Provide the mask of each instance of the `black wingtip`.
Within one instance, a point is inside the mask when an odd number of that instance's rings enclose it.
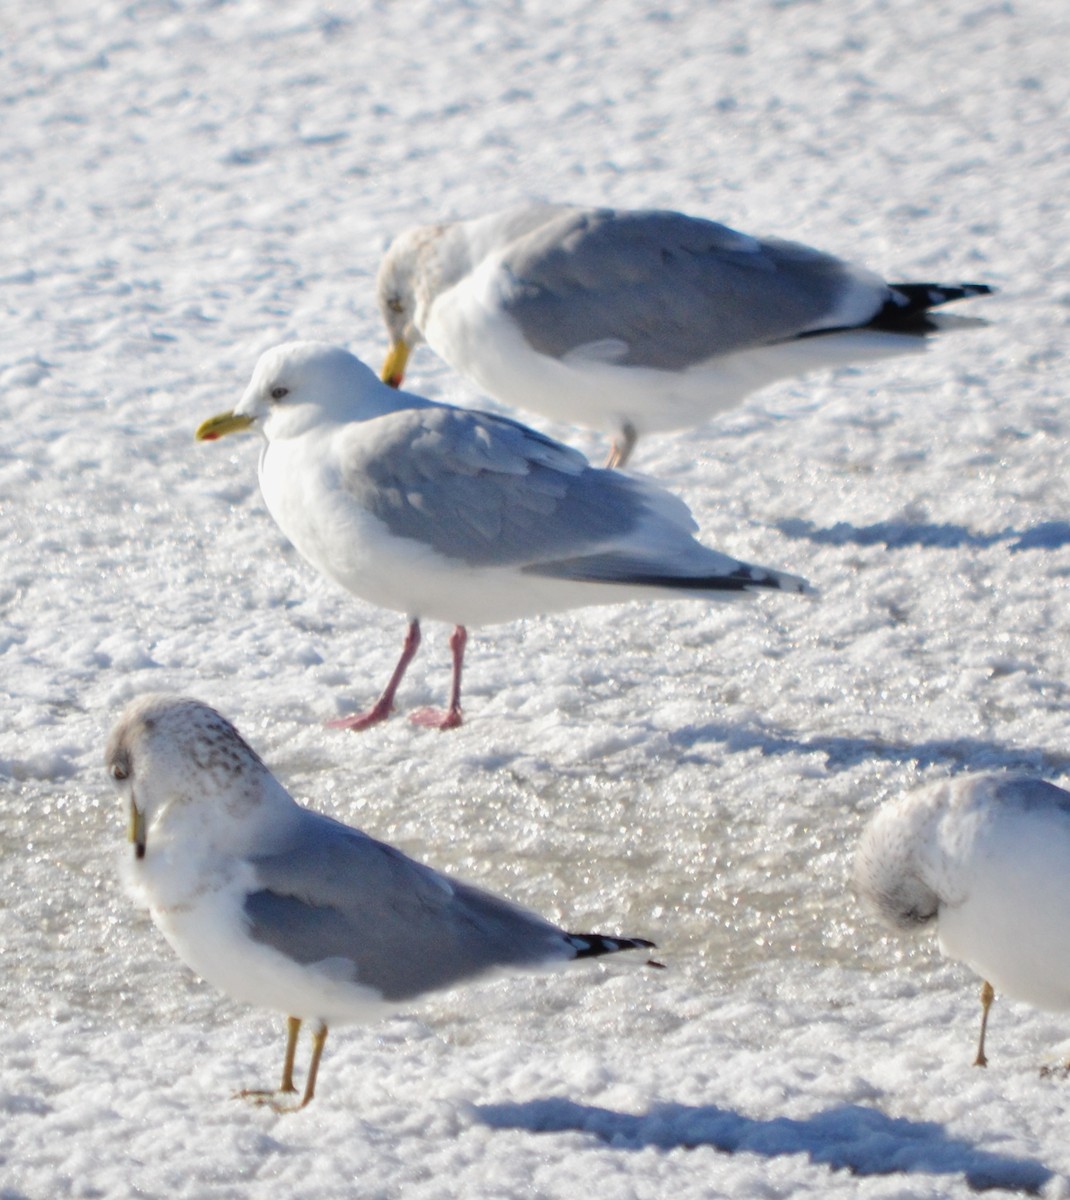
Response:
[[[894,291],[909,298],[916,303],[932,307],[945,303],[978,295],[994,294],[998,290],[991,285],[980,283],[972,283],[944,284],[928,282],[920,283],[899,283],[887,285]]]
[[[922,282],[890,284],[892,295],[866,327],[890,332],[913,333],[933,332],[940,327],[926,315],[931,309],[952,302],[977,296],[992,294],[995,289],[987,284],[975,283],[945,284]]]
[[[587,958],[636,949],[656,949],[655,943],[641,938],[616,938],[598,934],[570,933],[565,936],[576,952],[576,958]],[[664,964],[648,958],[646,965],[664,970]]]
[[[699,576],[686,576],[674,574],[632,573],[617,579],[600,581],[670,590],[679,592],[744,593],[756,589],[779,590],[797,594],[812,594],[816,590],[805,580],[796,576],[763,568],[743,565],[730,573]]]

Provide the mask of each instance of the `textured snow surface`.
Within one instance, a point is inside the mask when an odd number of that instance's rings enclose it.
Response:
[[[1070,1017],[997,1000],[986,1072],[972,1068],[979,980],[937,955],[931,938],[897,942],[865,919],[847,882],[858,832],[879,802],[937,774],[1014,767],[1066,784],[1070,774],[1070,503],[1067,388],[1070,15],[1063,0],[801,3],[765,0],[522,3],[167,0],[95,4],[6,5],[0,40],[0,646],[4,700],[0,734],[0,1197],[43,1197],[620,1197],[963,1197],[982,1187],[1070,1196]],[[256,437],[195,446],[195,425],[236,402],[262,349],[297,336],[343,343],[378,368],[385,346],[372,285],[382,249],[406,225],[488,211],[531,198],[672,207],[835,251],[895,279],[980,280],[1001,292],[958,308],[991,324],[941,339],[928,354],[779,384],[700,432],[645,438],[635,463],[688,500],[709,543],[735,556],[801,573],[821,590],[817,601],[769,595],[748,606],[632,605],[501,625],[471,637],[464,728],[444,735],[395,720],[362,736],[326,731],[321,723],[373,699],[399,652],[404,622],[325,583],[288,548],[259,500]],[[572,927],[651,936],[668,971],[599,968],[493,983],[434,998],[405,1017],[331,1033],[314,1105],[285,1118],[230,1098],[235,1089],[274,1083],[282,1066],[283,1019],[232,1004],[192,977],[122,892],[115,867],[126,829],[101,766],[104,735],[123,703],[147,689],[187,692],[224,710],[298,798]],[[447,628],[432,624],[399,698],[402,709],[444,701],[448,680]],[[410,363],[411,387],[462,404],[480,398],[424,349]],[[550,427],[598,458],[602,440]]]

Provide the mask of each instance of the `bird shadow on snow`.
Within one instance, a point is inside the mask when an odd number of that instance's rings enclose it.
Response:
[[[1008,529],[989,534],[974,532],[962,525],[920,523],[905,521],[887,521],[859,527],[841,521],[823,530],[809,520],[790,518],[777,523],[778,530],[787,537],[825,545],[885,545],[889,550],[912,546],[951,549],[967,546],[985,548],[1007,541],[1011,552],[1039,549],[1056,549],[1070,543],[1070,522],[1060,521],[1042,522],[1027,530]]]
[[[1060,771],[1070,768],[1070,755],[1053,753],[1050,749],[1007,745],[994,741],[964,738],[895,744],[876,736],[869,737],[833,735],[804,738],[765,728],[746,728],[722,722],[711,722],[698,726],[686,727],[668,734],[671,745],[687,750],[709,743],[719,743],[732,753],[757,749],[765,756],[822,754],[829,770],[847,770],[871,759],[914,764],[920,767],[943,765],[953,772],[1002,769]],[[682,760],[705,761],[700,755],[692,754]]]
[[[565,1097],[549,1097],[523,1102],[472,1106],[474,1119],[491,1128],[525,1130],[535,1133],[582,1132],[621,1150],[714,1148],[725,1153],[743,1152],[770,1158],[806,1154],[813,1163],[863,1176],[911,1173],[961,1175],[973,1190],[1004,1189],[1036,1194],[1055,1174],[1041,1163],[982,1150],[963,1139],[950,1137],[939,1123],[889,1117],[877,1110],[856,1105],[841,1105],[802,1119],[780,1117],[762,1121],[714,1106],[656,1105],[647,1114],[631,1114],[577,1103]]]
[[[766,729],[746,729],[715,722],[679,730],[669,736],[673,744],[688,749],[707,742],[723,744],[732,751],[758,749],[765,755],[822,753],[830,768],[845,769],[871,758],[914,763],[920,766],[949,765],[952,770],[1008,768],[1062,770],[1070,766],[1070,757],[1041,748],[1009,747],[995,742],[966,738],[895,745],[877,737],[828,736],[806,740]],[[1058,548],[1070,543],[1070,522],[1043,522],[1026,531],[1007,529],[995,534],[978,534],[960,525],[915,523],[904,521],[888,521],[860,527],[841,522],[823,530],[807,520],[794,518],[781,521],[777,527],[787,536],[830,545],[884,545],[891,549],[920,546],[950,549],[965,546],[986,547],[1009,541],[1009,552]]]

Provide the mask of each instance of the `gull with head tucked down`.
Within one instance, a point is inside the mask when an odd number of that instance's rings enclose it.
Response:
[[[439,873],[359,831],[297,804],[226,718],[202,702],[166,695],[146,695],[130,703],[107,740],[106,765],[128,810],[131,849],[126,880],[182,961],[214,986],[240,1001],[288,1015],[287,1047],[279,1092],[242,1092],[277,1108],[304,1107],[312,1098],[329,1025],[373,1020],[406,1006],[424,994],[504,973],[556,969],[574,961],[654,947],[647,939],[568,933],[525,909]],[[300,1024],[307,1019],[315,1028],[311,1062],[300,1102],[292,1105],[294,1057]]]
[[[438,403],[388,387],[347,350],[316,342],[294,342],[265,351],[237,408],[204,421],[195,435],[203,441],[255,426],[267,440],[258,465],[261,489],[269,511],[298,551],[322,573],[368,602],[406,614],[410,620],[403,651],[388,685],[370,710],[331,722],[336,727],[363,729],[389,716],[400,681],[419,644],[421,617],[452,623],[453,677],[449,707],[414,714],[418,722],[448,729],[461,723],[460,687],[467,628],[586,606],[649,598],[733,599],[767,589],[803,593],[809,586],[796,576],[739,561],[697,542],[692,514],[680,500],[648,480],[618,471],[593,468],[581,454],[510,419]]]
[[[982,977],[982,1020],[975,1065],[986,1066],[985,1035],[995,988],[1014,998],[1051,1010],[1070,1010],[1070,792],[1038,779],[985,774],[934,782],[880,807],[862,836],[855,859],[855,884],[866,906],[887,924],[902,931],[935,926],[943,953],[968,965]]]
[[[776,238],[758,239],[709,220],[670,211],[626,210],[534,203],[475,219],[420,226],[400,233],[385,255],[378,274],[379,303],[391,342],[382,376],[400,385],[412,347],[425,340],[438,355],[501,403],[571,424],[607,431],[615,438],[608,466],[624,466],[640,434],[698,426],[737,404],[748,394],[788,376],[925,349],[929,332],[984,323],[930,314],[936,305],[992,291],[983,284],[887,283],[874,272],[798,243]]]

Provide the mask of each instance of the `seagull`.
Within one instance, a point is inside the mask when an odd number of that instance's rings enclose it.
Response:
[[[761,590],[811,591],[801,578],[735,560],[696,541],[691,513],[681,501],[646,478],[592,467],[580,453],[509,419],[431,401],[387,386],[347,350],[318,342],[293,342],[265,351],[237,408],[204,421],[195,434],[202,442],[255,426],[267,440],[259,462],[259,480],[266,506],[288,539],[316,569],[360,598],[409,617],[403,651],[387,686],[370,710],[329,722],[340,729],[363,730],[390,715],[398,686],[420,643],[421,618],[451,622],[452,684],[448,708],[414,713],[416,723],[447,729],[461,725],[461,677],[468,628],[585,606],[661,597],[725,600]]]
[[[329,1025],[375,1020],[430,992],[509,972],[546,970],[617,952],[655,948],[642,938],[570,933],[507,901],[441,874],[366,834],[296,803],[226,717],[207,705],[191,698],[149,693],[129,703],[110,733],[104,759],[129,815],[127,882],[181,960],[209,983],[239,1001],[288,1015],[287,1045],[280,1089],[240,1093],[284,1111],[305,1107],[312,1098]],[[312,1055],[301,1100],[295,1105],[283,1098],[296,1095],[293,1073],[298,1033],[304,1020],[314,1023]]]
[[[641,434],[695,427],[736,405],[749,393],[788,376],[923,349],[929,332],[984,323],[934,316],[931,307],[993,290],[984,284],[887,283],[871,271],[801,244],[774,238],[758,239],[709,220],[670,211],[609,209],[537,203],[470,220],[419,226],[397,236],[378,272],[378,299],[391,343],[381,375],[385,381],[400,386],[412,347],[425,340],[440,357],[501,403],[569,424],[607,431],[615,438],[606,466],[624,466]]]
[[[1043,1009],[1070,1010],[1070,793],[1052,784],[1026,777],[987,775],[938,781],[879,808],[864,832],[855,861],[855,884],[866,907],[891,927],[910,931],[935,922],[942,952],[966,964],[982,977],[982,1022],[975,1066],[986,1066],[985,1033],[995,989]]]

